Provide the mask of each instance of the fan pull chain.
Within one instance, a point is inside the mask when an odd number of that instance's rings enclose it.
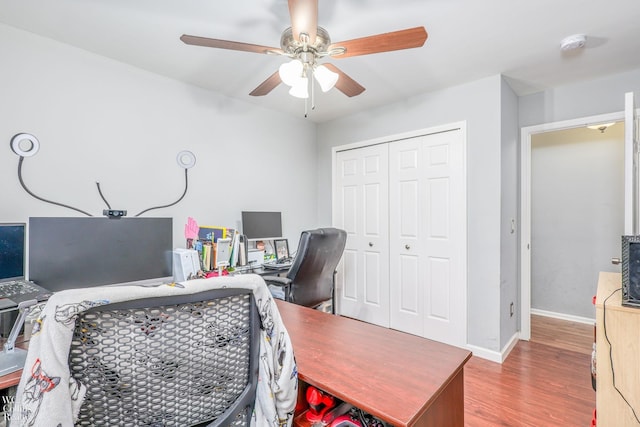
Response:
[[[314,71],[311,67],[310,76],[308,80],[311,87],[311,110],[315,110],[315,86],[313,81],[314,77]]]

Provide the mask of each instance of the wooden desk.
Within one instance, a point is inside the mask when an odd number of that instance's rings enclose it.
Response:
[[[0,376],[0,391],[10,387],[18,385],[22,374],[22,369],[8,374]],[[21,335],[16,341],[16,347],[24,349],[28,349],[28,341],[23,340]],[[0,339],[0,349],[4,347],[5,339]]]
[[[8,388],[14,386],[18,385],[22,374],[22,370],[20,370],[6,375],[0,376],[0,390],[3,390]]]
[[[422,427],[464,427],[463,366],[472,355],[469,351],[351,319],[333,315],[282,301],[276,302],[293,344],[300,380],[317,387],[397,427],[411,426]],[[0,377],[0,389],[19,384],[21,371]]]
[[[333,315],[278,300],[278,307],[293,344],[300,379],[397,427],[407,426],[462,427],[464,423],[463,367],[472,355],[469,351],[408,334],[388,329],[351,319]]]

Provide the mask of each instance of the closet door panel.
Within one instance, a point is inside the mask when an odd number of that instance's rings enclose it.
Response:
[[[338,272],[337,289],[338,313],[382,326],[389,327],[388,207],[388,145],[383,144],[336,153],[335,189],[334,225],[347,231],[347,243],[345,251],[350,256],[345,256]]]
[[[424,268],[421,264],[421,243],[420,238],[424,208],[420,206],[421,200],[420,194],[423,186],[421,182],[421,136],[407,140],[391,143],[389,161],[390,190],[390,271],[392,272],[390,302],[390,324],[392,328],[418,335],[423,335],[424,287],[421,283],[421,278],[424,274]]]
[[[340,197],[341,213],[341,228],[347,232],[347,236],[354,235],[357,231],[357,214],[356,199],[358,188],[350,182],[355,174],[356,161],[349,159],[342,164],[342,175],[347,183],[341,189]],[[350,304],[358,304],[357,280],[358,276],[357,265],[357,259],[358,255],[357,251],[347,245],[344,252],[342,260],[337,269],[336,286],[341,283],[342,298]]]
[[[457,214],[454,209],[460,199],[465,200],[463,142],[460,131],[452,131],[420,136],[390,144],[390,262],[392,290],[390,296],[390,324],[392,328],[452,344],[463,345],[466,341],[466,306],[463,300],[466,288],[464,272],[458,271],[466,268],[459,253],[466,250],[465,229],[466,216]]]
[[[450,309],[451,305],[450,292],[451,287],[450,278],[450,260],[446,258],[442,258],[430,257],[428,261],[429,265],[429,282],[438,285],[429,287],[429,293],[428,297],[429,305],[427,315],[433,320],[438,320],[446,322],[450,320]]]
[[[401,255],[399,258],[400,264],[399,281],[403,285],[398,289],[399,293],[399,309],[403,312],[414,316],[419,315],[421,305],[419,304],[421,291],[419,283],[419,257],[411,255]]]
[[[364,281],[364,304],[375,309],[379,308],[382,304],[386,302],[387,298],[383,298],[381,294],[381,286],[382,282],[379,273],[379,266],[382,261],[379,253],[372,251],[366,251],[364,255],[364,270],[365,274]]]
[[[357,268],[353,268],[357,266],[357,251],[350,249],[345,249],[341,263],[338,270],[337,282],[341,282],[342,298],[354,304],[357,304],[358,295],[357,288]]]
[[[342,228],[348,233],[354,234],[357,230],[357,206],[356,208],[358,189],[356,185],[347,185],[342,190],[341,201],[343,208],[343,221]]]
[[[460,130],[427,135],[423,142],[423,172],[425,217],[423,232],[424,251],[423,256],[427,267],[423,281],[425,289],[424,337],[455,345],[466,345],[466,187],[464,169],[464,140]]]

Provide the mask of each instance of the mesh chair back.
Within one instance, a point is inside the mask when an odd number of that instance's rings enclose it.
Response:
[[[302,231],[296,256],[287,276],[291,281],[290,298],[295,304],[314,307],[332,298],[334,287],[334,273],[343,254],[346,243],[346,231],[335,228],[321,228],[313,230]]]
[[[99,306],[84,312],[77,318],[69,358],[69,364],[72,377],[86,385],[88,389],[76,426],[134,426],[249,425],[255,398],[258,370],[259,318],[251,291],[234,289],[218,289],[200,293],[169,298],[153,298]]]

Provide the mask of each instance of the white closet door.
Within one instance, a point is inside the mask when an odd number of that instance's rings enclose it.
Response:
[[[382,326],[389,327],[388,199],[388,144],[382,144],[337,153],[336,164],[334,211],[334,225],[347,231],[347,240],[343,259],[338,271],[337,284],[337,302],[339,314],[351,317]]]
[[[455,130],[408,139],[390,144],[389,162],[390,166],[390,269],[391,273],[390,316],[390,327],[454,345],[464,345],[466,341],[466,191],[464,167],[464,140],[462,131]]]

